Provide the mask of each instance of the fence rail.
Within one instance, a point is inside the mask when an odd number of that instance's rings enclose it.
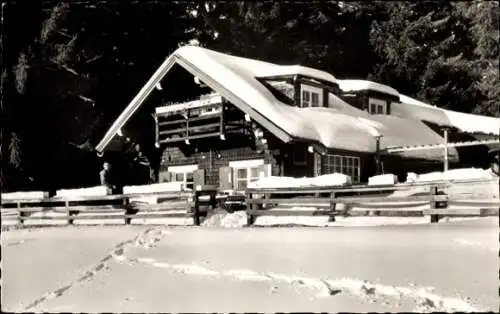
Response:
[[[420,212],[424,215],[430,215],[430,222],[434,223],[439,221],[440,216],[489,216],[498,215],[500,207],[500,202],[499,198],[485,199],[470,199],[470,196],[458,195],[446,195],[443,190],[453,184],[474,184],[480,182],[484,184],[485,180],[467,180],[452,182],[444,181],[431,183],[407,184],[400,184],[388,186],[366,187],[359,186],[351,187],[332,187],[320,188],[316,187],[298,188],[257,188],[247,189],[246,196],[248,225],[253,224],[256,216],[329,216],[332,221],[336,215],[348,216],[355,211],[369,211],[377,214],[381,212],[392,212],[399,213],[403,216],[410,212]],[[401,191],[420,187],[426,188],[427,192],[401,197],[393,197],[385,195],[376,195],[376,193]],[[313,207],[317,209],[306,210],[286,209],[288,207]],[[343,209],[339,210],[337,205],[342,205]],[[363,193],[372,193],[369,195],[360,195]],[[359,194],[354,196],[349,194]]]
[[[31,199],[3,200],[0,208],[2,224],[24,223],[35,221],[46,221],[65,222],[72,225],[77,221],[97,222],[103,220],[108,221],[113,220],[120,221],[125,224],[130,224],[133,219],[191,218],[193,219],[193,224],[200,225],[200,218],[203,214],[199,208],[206,206],[215,206],[216,198],[216,189],[209,186],[193,192],[161,192],[121,195],[95,196],[57,197],[42,199]],[[167,200],[163,203],[153,204],[141,203],[141,198],[147,198],[154,196],[162,200]]]
[[[465,192],[469,186],[494,183],[496,181],[480,180],[466,180],[462,181],[445,181],[429,183],[401,184],[386,186],[315,187],[299,188],[249,188],[246,192],[246,202],[248,225],[252,225],[256,216],[327,216],[334,220],[336,216],[348,216],[366,212],[378,213],[389,212],[404,215],[417,212],[424,215],[430,215],[431,222],[438,222],[440,216],[475,216],[498,215],[500,204],[499,197],[476,199],[466,194],[445,194],[446,189],[452,187]],[[200,218],[206,213],[200,209],[211,207],[215,208],[221,198],[215,186],[205,186],[192,192],[158,192],[121,195],[65,197],[54,197],[42,199],[4,199],[0,208],[2,221],[12,224],[17,223],[21,224],[48,221],[72,224],[81,221],[91,224],[95,221],[117,221],[128,225],[135,220],[150,220],[168,218],[183,218],[192,219],[192,224],[200,226]],[[390,196],[392,192],[408,190],[412,188],[420,189],[416,194],[405,196]],[[152,204],[146,202],[149,197],[155,197],[160,203]],[[292,207],[303,207],[299,211]]]

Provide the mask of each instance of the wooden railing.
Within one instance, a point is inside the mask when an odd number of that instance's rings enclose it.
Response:
[[[253,224],[256,216],[328,216],[334,221],[336,215],[349,216],[355,211],[365,211],[372,212],[376,215],[382,212],[391,212],[396,215],[407,216],[409,212],[418,212],[424,215],[430,215],[431,224],[439,221],[440,216],[484,216],[497,215],[500,208],[500,202],[499,198],[481,199],[472,199],[467,195],[445,195],[444,190],[451,185],[462,184],[476,184],[485,180],[467,180],[451,182],[447,181],[430,183],[400,184],[385,186],[320,187],[286,188],[249,188],[246,192],[248,226]],[[415,195],[400,197],[393,197],[386,195],[392,192],[421,187],[425,188],[426,192]],[[301,210],[287,209],[287,207],[311,207],[311,210]],[[342,204],[343,209],[338,209],[338,204]]]
[[[43,199],[23,200],[2,200],[1,211],[2,224],[17,223],[22,225],[27,221],[55,221],[72,224],[76,221],[86,220],[88,225],[95,221],[98,225],[106,221],[121,221],[126,224],[130,224],[133,219],[186,218],[193,218],[193,225],[200,225],[200,218],[204,213],[199,209],[205,206],[215,206],[216,200],[216,189],[212,187],[205,187],[193,192],[164,192],[121,195],[69,197],[55,197]],[[150,204],[130,201],[138,198],[156,196],[161,200],[158,204]],[[35,215],[39,213],[49,213],[58,215]]]
[[[274,188],[247,189],[246,194],[248,225],[252,225],[256,216],[329,216],[333,220],[338,216],[350,216],[357,212],[371,212],[375,213],[390,212],[404,216],[411,212],[430,216],[431,222],[438,222],[441,216],[475,216],[498,215],[500,204],[499,196],[475,198],[465,194],[444,193],[450,187],[466,190],[471,186],[486,183],[495,185],[495,181],[487,182],[483,180],[470,181],[463,181],[408,184],[399,184],[388,186],[314,187],[300,188]],[[113,221],[129,224],[135,219],[149,220],[163,218],[193,218],[193,225],[200,225],[200,218],[208,212],[202,208],[217,207],[218,189],[213,186],[202,186],[191,192],[164,192],[101,196],[73,197],[57,197],[27,200],[2,200],[1,209],[2,224],[9,223],[23,224],[28,221],[58,221],[62,223],[72,224],[76,221],[84,221],[88,224],[101,224]],[[424,191],[415,195],[400,197],[391,197],[391,193],[419,187]],[[156,196],[160,201],[156,204],[143,203],[134,201],[138,198]],[[287,209],[290,207],[305,207],[306,210]],[[50,213],[58,215],[37,215],[37,213]]]

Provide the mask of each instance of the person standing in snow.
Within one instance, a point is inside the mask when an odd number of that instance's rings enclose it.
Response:
[[[99,172],[100,180],[101,185],[105,186],[109,189],[110,189],[113,195],[116,191],[116,187],[114,184],[112,177],[111,168],[112,168],[110,163],[108,162],[104,162],[103,167],[104,168]]]

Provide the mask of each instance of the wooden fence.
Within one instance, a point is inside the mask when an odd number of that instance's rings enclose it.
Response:
[[[206,187],[193,192],[166,192],[158,193],[98,196],[72,197],[55,197],[43,199],[23,200],[2,200],[1,213],[2,225],[17,224],[43,225],[45,221],[51,221],[57,224],[72,224],[83,221],[88,224],[117,223],[131,224],[132,220],[152,220],[166,218],[192,218],[194,225],[200,225],[200,218],[204,213],[200,208],[216,205],[216,189],[212,187]],[[141,203],[139,199],[152,196],[161,199],[160,203],[156,204]]]
[[[350,216],[356,213],[371,212],[376,215],[382,212],[392,212],[394,216],[406,216],[410,213],[430,215],[431,222],[438,222],[440,216],[473,216],[498,215],[500,204],[499,196],[475,198],[465,192],[471,187],[483,184],[495,184],[499,182],[473,181],[443,182],[408,184],[399,184],[387,186],[313,187],[301,188],[247,189],[246,198],[248,225],[252,225],[256,216],[329,216],[332,221],[337,216]],[[167,192],[85,197],[57,197],[28,200],[3,200],[1,207],[2,224],[43,224],[48,221],[64,224],[82,223],[89,224],[117,224],[130,224],[140,220],[145,222],[168,218],[192,218],[192,224],[200,226],[200,218],[208,212],[201,210],[209,207],[216,208],[218,200],[218,189],[213,186],[205,186],[190,192]],[[413,188],[422,188],[420,193],[398,197],[390,195],[397,191],[404,191]],[[159,203],[150,204],[139,199],[157,196]],[[451,185],[454,189],[454,193],[445,194]],[[288,207],[305,207],[307,210],[295,210]]]
[[[438,222],[440,216],[487,216],[498,215],[500,207],[500,202],[499,198],[479,199],[473,199],[468,195],[446,195],[443,190],[451,184],[472,184],[485,181],[483,179],[478,181],[446,182],[407,184],[400,184],[383,186],[324,187],[286,188],[261,188],[247,189],[246,194],[248,225],[254,224],[255,217],[262,216],[329,216],[333,222],[336,216],[350,216],[355,211],[373,212],[376,216],[382,212],[392,212],[394,216],[408,216],[409,211],[430,216],[431,223]],[[390,194],[396,191],[402,191],[420,187],[427,189],[425,193],[401,197],[391,197]],[[308,210],[285,209],[289,207],[312,208]],[[342,205],[342,209],[338,209],[339,205]]]

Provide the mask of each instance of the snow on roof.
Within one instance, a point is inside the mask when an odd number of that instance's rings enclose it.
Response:
[[[403,117],[407,117],[412,116],[418,119],[430,122],[443,126],[455,127],[463,132],[470,133],[478,133],[500,135],[500,118],[490,117],[472,114],[468,114],[450,110],[443,109],[435,106],[430,105],[402,94],[400,96],[401,104],[396,103],[392,105],[392,112],[397,115]]]
[[[335,77],[328,73],[315,69],[298,65],[289,65],[291,66],[280,65],[273,69],[272,68],[272,73],[268,74],[265,72],[256,75],[256,77],[284,76],[296,75],[300,75],[318,79],[338,84],[338,80]]]
[[[186,57],[195,55],[208,54],[219,62],[233,69],[240,69],[254,77],[260,78],[282,76],[286,76],[301,75],[337,84],[337,79],[329,73],[319,70],[299,65],[279,65],[263,61],[234,56],[199,47],[189,46],[185,46],[178,49],[174,54],[177,53]]]
[[[323,142],[330,142],[333,147],[348,149],[343,147],[350,147],[351,150],[358,151],[375,151],[375,147],[376,143],[375,136],[381,135],[380,146],[382,149],[407,145],[404,143],[412,143],[412,145],[427,145],[430,143],[443,143],[443,138],[420,121],[411,117],[402,118],[397,116],[387,115],[373,115],[365,111],[360,110],[352,106],[333,94],[329,94],[329,103],[331,108],[311,108],[302,110],[312,110],[320,113],[318,120],[314,120],[314,124],[327,132],[330,132],[327,127],[320,126],[320,119],[336,123],[336,133],[331,133],[323,134]],[[442,152],[438,150],[403,152],[399,154],[408,157],[438,160],[442,160]],[[365,134],[357,134],[352,130],[347,129],[347,127],[352,128],[358,127],[362,129]],[[449,153],[452,158],[456,158],[458,155],[455,149]],[[337,118],[330,117],[331,114],[335,114]],[[304,117],[311,118],[303,113]]]
[[[325,72],[301,66],[280,66],[265,62],[237,57],[194,46],[185,46],[178,49],[162,64],[134,98],[113,124],[96,148],[101,153],[112,139],[144,101],[154,88],[176,63],[198,78],[204,83],[286,143],[296,139],[304,139],[320,143],[327,147],[363,152],[376,152],[376,136],[380,134],[384,137],[381,143],[381,147],[442,143],[441,137],[416,120],[408,118],[376,116],[355,108],[330,93],[329,98],[332,108],[315,108],[303,109],[289,106],[279,101],[257,78],[282,75],[301,74],[336,83],[336,78]]]
[[[374,82],[365,80],[356,80],[348,79],[342,80],[338,79],[337,81],[341,90],[345,92],[356,91],[367,90],[371,90],[391,95],[398,97],[400,96],[399,92],[395,89],[389,86]]]
[[[399,97],[402,104],[396,103],[392,104],[392,113],[396,114],[402,117],[414,117],[420,120],[428,121],[443,126],[455,127],[463,132],[470,133],[478,133],[500,135],[500,119],[496,118],[459,112],[450,110],[446,110],[435,106],[430,105],[415,99],[399,93],[396,89],[379,83],[365,80],[342,80],[338,79],[337,81],[341,90],[347,92],[351,91],[372,90]]]
[[[336,83],[336,79],[331,75],[325,72],[301,66],[280,66],[266,62],[237,57],[194,46],[185,46],[178,49],[162,64],[134,98],[114,123],[96,147],[96,151],[103,151],[117,132],[128,120],[154,89],[154,87],[168,72],[176,63],[197,77],[207,85],[218,92],[244,112],[250,115],[265,127],[273,131],[277,137],[286,142],[291,140],[295,136],[313,139],[317,139],[317,133],[314,127],[304,120],[288,106],[278,101],[267,88],[255,78],[260,77],[266,77],[282,75],[297,74],[307,75],[311,77]]]

